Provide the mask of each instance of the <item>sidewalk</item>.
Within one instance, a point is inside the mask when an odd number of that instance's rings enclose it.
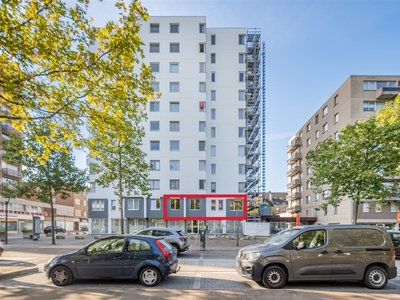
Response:
[[[39,272],[39,264],[21,259],[27,258],[33,253],[43,256],[54,256],[82,248],[102,235],[84,234],[72,232],[65,234],[65,239],[55,239],[56,244],[52,246],[52,238],[41,233],[39,240],[23,239],[21,235],[10,235],[4,252],[0,259],[0,280],[13,278]],[[207,235],[204,251],[200,246],[199,235],[188,235],[189,251],[194,251],[237,252],[240,248],[262,242],[266,238],[248,239],[240,238],[237,241],[236,236],[229,235]],[[11,256],[6,253],[16,252],[18,256],[13,255]]]

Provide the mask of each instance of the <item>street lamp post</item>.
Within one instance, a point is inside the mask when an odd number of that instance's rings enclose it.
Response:
[[[8,205],[10,201],[10,198],[7,198],[9,199],[5,202],[6,208],[5,215],[6,213],[5,226],[5,244],[8,244]]]

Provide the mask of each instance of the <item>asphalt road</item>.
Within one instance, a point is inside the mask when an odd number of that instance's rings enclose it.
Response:
[[[225,250],[203,251],[191,251],[184,253],[180,256],[181,271],[172,275],[154,288],[144,288],[138,281],[124,280],[90,280],[74,281],[71,285],[64,287],[55,287],[45,276],[43,269],[43,263],[56,254],[69,252],[79,248],[88,243],[88,241],[71,240],[64,244],[48,246],[30,241],[22,241],[19,246],[10,247],[0,259],[2,261],[19,261],[39,266],[39,273],[0,281],[0,299],[4,300],[41,299],[131,299],[139,300],[146,299],[178,299],[182,300],[203,299],[293,299],[320,300],[324,299],[371,300],[400,299],[400,274],[396,279],[390,280],[386,288],[382,290],[370,290],[357,283],[336,283],[330,282],[320,283],[288,283],[284,288],[277,290],[270,290],[255,282],[245,279],[238,275],[235,269],[235,258],[237,251],[229,248]],[[397,259],[397,266],[400,273],[400,262]],[[15,239],[14,244],[18,243]]]

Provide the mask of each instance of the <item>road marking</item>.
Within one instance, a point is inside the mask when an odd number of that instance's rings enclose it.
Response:
[[[193,284],[193,289],[200,289],[201,284],[201,280],[202,274],[198,271],[198,267],[197,269],[196,276],[195,280]],[[198,266],[203,266],[204,255],[202,252],[198,261]]]

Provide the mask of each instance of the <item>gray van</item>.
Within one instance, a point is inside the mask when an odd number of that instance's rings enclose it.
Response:
[[[261,244],[248,246],[239,250],[236,260],[236,270],[243,277],[256,281],[262,281],[265,286],[272,289],[281,288],[288,281],[363,281],[368,288],[381,289],[387,285],[388,280],[397,277],[397,270],[395,264],[395,253],[393,244],[386,230],[376,226],[360,225],[320,225],[316,226],[295,227],[283,231]]]

